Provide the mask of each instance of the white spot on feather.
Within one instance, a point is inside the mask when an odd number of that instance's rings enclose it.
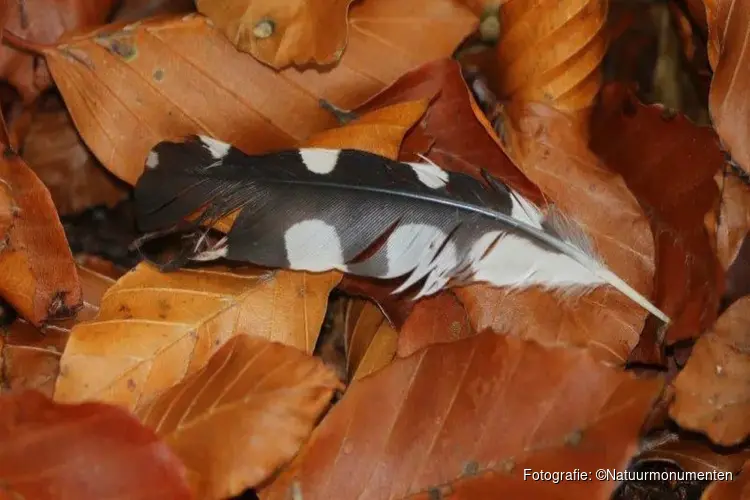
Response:
[[[407,163],[412,169],[420,182],[432,189],[438,189],[444,187],[447,183],[449,179],[448,173],[435,165],[428,163]]]
[[[337,231],[334,227],[321,220],[313,219],[299,222],[291,226],[284,235],[287,258],[290,263],[290,268],[294,270],[305,270],[313,272],[319,272],[334,269],[345,270],[346,268],[340,241]]]
[[[147,168],[148,168],[152,169],[157,167],[159,163],[159,159],[158,154],[153,150],[148,153],[147,159],[145,164]]]
[[[201,141],[214,159],[218,160],[223,158],[228,153],[231,148],[230,144],[220,141],[210,137],[204,136],[199,136],[200,141]]]
[[[519,220],[537,228],[542,228],[541,223],[543,219],[543,215],[537,206],[517,193],[513,192],[511,196],[512,206],[511,216],[515,219]]]
[[[338,159],[340,151],[329,149],[317,148],[315,149],[300,149],[299,153],[306,168],[313,173],[324,175],[329,174],[335,169]]]

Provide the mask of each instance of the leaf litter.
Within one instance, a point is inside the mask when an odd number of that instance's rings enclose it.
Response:
[[[671,0],[665,5],[620,7],[617,1],[499,2],[472,0],[269,2],[264,0],[87,2],[31,0],[3,4],[0,61],[3,157],[0,169],[0,448],[0,497],[67,498],[240,498],[252,489],[262,498],[472,498],[734,499],[745,495],[748,472],[746,317],[750,253],[745,65],[748,11],[739,0]],[[422,163],[420,182],[438,182],[441,168],[492,185],[488,173],[550,214],[560,212],[582,231],[604,263],[671,318],[668,326],[608,286],[560,294],[545,285],[526,289],[457,281],[416,302],[398,289],[403,280],[362,278],[346,272],[309,272],[243,265],[223,259],[162,272],[134,251],[136,201],[131,197],[155,144],[197,133],[225,142],[250,155],[314,147],[318,160],[302,165],[326,176],[324,157],[342,148],[371,152],[389,159]],[[527,482],[523,470],[593,471],[599,468],[635,471],[692,471],[710,475],[669,480]],[[218,245],[238,221],[236,212],[201,230],[201,244]],[[346,163],[347,173],[365,180],[373,173]],[[359,220],[346,231],[366,231],[372,220]],[[717,472],[732,473],[734,481],[714,481]],[[700,127],[685,117],[708,117]]]

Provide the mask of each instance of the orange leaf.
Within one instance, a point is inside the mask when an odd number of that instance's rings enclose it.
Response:
[[[305,500],[340,498],[378,499],[398,498],[431,490],[464,477],[486,474],[491,480],[471,498],[549,498],[544,492],[568,493],[567,498],[605,497],[617,486],[613,481],[592,481],[552,483],[524,481],[524,469],[563,471],[572,469],[571,463],[585,471],[608,467],[622,470],[637,447],[639,430],[663,384],[659,380],[639,380],[619,370],[600,364],[585,350],[550,348],[515,338],[486,333],[447,344],[433,345],[408,358],[399,359],[377,373],[353,383],[290,466],[259,495],[265,500],[287,499],[292,491]]]
[[[32,116],[28,132],[22,140],[21,155],[49,190],[54,203],[61,216],[77,213],[92,206],[101,205],[112,207],[127,196],[126,185],[113,176],[100,165],[82,142],[67,112],[59,99],[47,99]]]
[[[190,481],[198,499],[219,499],[238,494],[247,488],[255,486],[272,475],[276,469],[292,458],[330,402],[334,391],[342,388],[338,378],[318,360],[296,349],[256,337],[241,335],[232,338],[214,354],[206,366],[136,411],[142,422],[162,437],[188,468]]]
[[[352,8],[351,21],[355,23],[345,55],[335,69],[322,73],[311,69],[301,72],[293,68],[278,73],[235,49],[226,39],[201,16],[194,15],[173,19],[148,21],[118,30],[111,27],[82,36],[72,36],[55,49],[45,50],[48,63],[82,138],[104,165],[119,177],[133,184],[142,171],[147,153],[160,140],[195,133],[203,133],[235,145],[249,154],[295,146],[315,132],[331,127],[335,117],[319,105],[322,98],[341,108],[353,108],[380,90],[405,71],[425,61],[451,53],[457,44],[475,25],[475,17],[449,0],[430,1],[431,8],[422,8],[396,0],[366,1]],[[419,21],[404,23],[402,17],[403,12],[419,12]],[[443,30],[438,40],[427,30],[414,31],[415,22],[425,28]]]
[[[99,303],[104,292],[113,284],[114,280],[84,267],[78,266],[78,272],[82,283],[83,306],[75,317],[58,323],[43,325],[39,330],[22,319],[15,320],[0,339],[0,393],[5,387],[11,390],[34,389],[51,398],[59,371],[59,362],[72,328],[76,323],[92,319],[99,310]]]
[[[56,317],[68,315],[80,305],[81,299],[80,285],[72,255],[48,190],[23,161],[23,160],[10,150],[6,150],[0,164],[0,184],[9,189],[14,201],[12,212],[13,219],[6,244],[0,253],[0,295],[6,300],[26,319],[35,325]]]
[[[750,80],[746,70],[750,60],[750,5],[740,0],[715,0],[707,10],[707,15],[709,30],[709,56],[714,72],[709,95],[709,108],[714,126],[724,145],[735,161],[746,171],[750,171],[750,102],[746,97],[750,91]]]
[[[147,264],[140,264],[108,290],[102,299],[100,312],[93,320],[74,326],[61,361],[61,371],[55,390],[55,399],[62,402],[96,399],[134,408],[201,368],[221,345],[236,334],[249,332],[312,352],[323,321],[328,295],[339,279],[335,273],[310,274],[281,271],[262,271],[251,268],[229,269],[218,267],[207,267],[163,273]]]
[[[750,462],[748,462],[743,469],[739,476],[732,481],[713,481],[704,491],[701,500],[745,500],[750,499]]]
[[[750,423],[746,417],[750,407],[748,396],[750,392],[750,356],[746,353],[750,347],[747,334],[750,329],[750,297],[743,297],[729,307],[720,317],[712,329],[697,340],[687,364],[674,381],[675,397],[668,414],[683,428],[704,432],[714,443],[730,446],[743,441],[750,433]]]
[[[727,270],[738,256],[742,243],[750,230],[750,186],[738,176],[730,173],[722,173],[716,174],[716,179],[721,195],[721,209],[719,217],[719,225],[717,229],[717,256],[723,268]]]
[[[121,498],[152,500],[167,498],[177,500],[191,498],[182,464],[169,448],[150,430],[140,425],[136,419],[120,408],[98,403],[67,405],[56,404],[33,390],[0,397],[0,481],[3,486],[0,495],[5,498],[49,499],[53,498],[88,499]]]
[[[713,178],[725,162],[715,135],[710,128],[698,127],[683,116],[666,116],[663,108],[657,105],[647,106],[640,103],[621,86],[608,86],[603,89],[601,100],[592,122],[592,149],[616,172],[622,176],[650,219],[656,247],[655,305],[673,319],[666,333],[666,342],[671,343],[693,337],[712,325],[715,320],[723,284],[723,274],[712,245],[715,235],[705,227],[705,218],[718,206],[720,193]]]
[[[345,316],[345,335],[347,375],[349,380],[357,380],[378,370],[390,363],[395,355],[399,334],[390,324],[377,305],[370,301],[359,299],[351,299],[347,305]]]
[[[558,2],[550,2],[539,0],[514,0],[501,3],[500,14],[502,27],[497,47],[500,69],[500,82],[499,95],[517,102],[544,102],[562,111],[575,111],[590,107],[598,91],[601,79],[599,67],[606,51],[606,40],[604,28],[607,17],[608,2],[597,0],[565,0]]]
[[[348,28],[347,15],[352,0],[317,1],[311,0],[299,0],[280,3],[274,0],[195,0],[198,11],[210,18],[239,50],[252,54],[255,58],[275,68],[280,68],[292,64],[303,65],[307,63],[327,64],[336,62],[340,59],[346,45]]]
[[[55,42],[63,33],[100,25],[105,22],[116,0],[98,0],[94,2],[87,0],[25,0],[21,2],[2,2],[4,8],[8,9],[6,21],[3,27],[15,35],[37,43],[43,44]],[[46,67],[38,61],[39,57],[0,45],[0,78],[7,81],[19,91],[24,102],[29,103],[52,83]]]

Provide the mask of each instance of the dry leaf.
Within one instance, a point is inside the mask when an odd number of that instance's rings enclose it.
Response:
[[[599,67],[606,50],[606,39],[604,27],[609,2],[598,0],[565,0],[557,2],[534,0],[513,0],[502,3],[499,16],[503,23],[497,47],[500,69],[500,82],[499,95],[517,102],[544,102],[562,111],[577,111],[589,107],[598,92],[601,80]]]
[[[713,481],[704,491],[701,500],[746,500],[750,498],[750,462],[748,462],[743,469],[739,476],[732,481]]]
[[[195,12],[195,5],[194,0],[121,0],[112,18],[113,22],[132,22],[154,16],[172,14],[186,14],[191,12]]]
[[[69,38],[55,49],[45,50],[50,69],[83,139],[104,165],[119,177],[132,184],[141,173],[148,150],[160,140],[192,133],[204,133],[235,145],[249,154],[295,146],[315,132],[332,127],[334,116],[320,105],[321,98],[343,109],[354,108],[411,68],[425,61],[450,54],[458,43],[475,25],[475,16],[448,0],[428,1],[430,8],[394,0],[365,1],[352,9],[350,19],[360,27],[352,31],[346,53],[335,69],[322,73],[310,69],[300,72],[293,68],[278,73],[235,49],[204,17],[195,15],[174,19],[149,21],[118,30],[111,27],[83,36]],[[419,12],[419,21],[402,22],[407,12]],[[414,30],[415,24],[420,24],[425,30]],[[441,37],[433,36],[437,28]],[[220,81],[210,75],[221,75]]]
[[[668,414],[683,428],[703,432],[715,443],[726,446],[737,444],[750,435],[750,423],[747,418],[747,413],[750,409],[750,355],[746,354],[750,346],[750,297],[744,297],[732,304],[720,317],[712,329],[699,338],[686,365],[674,381],[675,397]]]
[[[70,118],[61,101],[57,99],[51,99],[32,115],[29,129],[22,142],[21,155],[49,190],[60,216],[76,213],[95,205],[103,205],[113,207],[127,196],[125,185],[104,169],[96,160],[82,142]]]
[[[345,335],[347,375],[349,380],[357,380],[377,371],[390,363],[395,355],[399,337],[399,333],[392,327],[377,305],[367,300],[353,299],[347,304],[345,316]]]
[[[346,46],[348,29],[347,16],[351,0],[318,1],[312,0],[298,0],[283,2],[272,0],[195,0],[198,11],[210,18],[239,50],[252,54],[255,58],[275,68],[281,68],[292,64],[303,65],[307,63],[327,64],[339,61]],[[357,24],[353,21],[352,30],[358,30]]]
[[[698,127],[682,115],[674,116],[658,105],[646,106],[639,102],[622,87],[609,85],[602,91],[601,106],[596,110],[592,125],[592,149],[616,172],[622,176],[650,219],[656,248],[655,304],[672,319],[665,340],[670,343],[694,337],[712,325],[715,320],[723,284],[723,274],[712,245],[715,237],[705,226],[704,220],[719,204],[719,191],[713,178],[723,165],[724,159],[714,132],[710,128]]]
[[[740,0],[716,0],[707,5],[707,17],[709,29],[709,59],[714,70],[709,97],[709,108],[714,127],[731,156],[741,167],[750,172],[750,102],[746,97],[750,91],[750,79],[746,70],[750,62],[750,5]]]
[[[406,357],[431,344],[443,342],[450,342],[471,336],[475,334],[465,309],[452,291],[446,291],[418,302],[400,330],[398,341],[398,357]]]
[[[719,225],[717,229],[717,256],[723,268],[728,269],[735,260],[742,244],[750,230],[750,186],[738,176],[730,173],[725,175],[723,172],[716,175],[716,179],[721,195],[721,209],[719,217]]]
[[[94,2],[87,0],[25,0],[2,2],[8,10],[5,28],[15,35],[36,43],[45,44],[54,42],[65,32],[103,24],[107,18],[115,1],[111,0],[98,0]],[[18,90],[24,102],[29,103],[52,83],[46,67],[40,62],[38,57],[6,46],[0,46],[0,78],[6,80]]]
[[[0,274],[4,279],[0,280],[0,295],[18,311],[20,315],[36,326],[51,318],[70,315],[81,303],[80,285],[72,255],[61,224],[54,207],[48,190],[23,161],[23,160],[10,150],[6,151],[0,163],[0,183],[9,189],[14,201],[12,212],[13,219],[7,242],[0,252]]]
[[[88,403],[73,405],[56,404],[35,391],[26,391],[0,397],[0,482],[3,486],[0,496],[4,498],[53,499],[106,499],[123,498],[142,500],[173,499],[191,499],[184,467],[168,446],[159,440],[155,434],[122,409],[99,403]]]
[[[60,359],[73,326],[78,322],[90,320],[97,314],[101,298],[105,291],[113,284],[114,280],[89,269],[79,266],[78,271],[82,286],[83,306],[75,317],[58,323],[48,323],[37,329],[22,319],[16,320],[0,338],[0,393],[5,390],[34,389],[51,398],[59,372]]]
[[[571,463],[585,471],[604,467],[623,470],[636,448],[639,430],[663,384],[657,380],[637,380],[630,375],[597,362],[585,349],[549,348],[515,338],[485,333],[447,344],[436,344],[408,358],[399,359],[376,374],[353,383],[289,467],[259,496],[264,500],[289,499],[295,490],[306,500],[338,498],[398,498],[426,491],[465,477],[486,474],[491,478],[486,487],[470,498],[548,498],[541,491],[576,492],[576,498],[595,497],[604,499],[617,483],[605,481],[563,482],[559,484],[524,481],[523,469],[569,471]]]
[[[236,334],[249,333],[297,347],[308,352],[312,351],[323,321],[328,295],[339,279],[335,273],[312,274],[283,271],[270,272],[247,268],[233,270],[219,267],[208,267],[163,273],[147,264],[140,264],[109,289],[102,299],[100,312],[93,320],[74,327],[61,361],[61,371],[55,390],[55,400],[64,402],[96,399],[134,408],[201,368],[221,345]]]
[[[342,388],[338,378],[318,360],[296,349],[256,337],[241,335],[232,338],[214,354],[206,366],[136,411],[142,422],[156,432],[182,460],[188,470],[188,476],[197,499],[220,499],[239,494],[246,488],[253,487],[270,477],[279,467],[292,458],[330,402],[334,391]]]
[[[577,223],[588,236],[605,263],[618,275],[645,296],[649,297],[654,273],[654,254],[653,239],[647,219],[620,176],[610,171],[588,148],[585,137],[573,119],[545,105],[536,103],[517,104],[516,128],[508,128],[519,167],[566,216]],[[455,290],[456,295],[465,305],[473,326],[477,332],[489,328],[497,332],[513,334],[547,343],[586,345],[597,351],[598,355],[613,362],[623,362],[638,341],[647,312],[607,285],[578,297],[560,297],[537,288],[516,292],[480,285]]]

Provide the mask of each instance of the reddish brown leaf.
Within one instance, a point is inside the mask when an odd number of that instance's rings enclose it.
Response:
[[[709,97],[709,108],[714,126],[724,145],[735,161],[746,171],[750,171],[750,115],[750,102],[746,97],[750,91],[750,79],[746,70],[750,62],[750,4],[739,0],[716,0],[707,3],[707,18],[709,29],[709,58],[714,71]]]
[[[566,216],[577,223],[592,241],[594,248],[612,270],[642,294],[648,297],[654,273],[653,240],[646,217],[620,176],[610,171],[588,148],[585,136],[573,119],[547,106],[537,103],[515,105],[515,126],[508,129],[511,149],[519,167]],[[479,331],[489,328],[497,332],[509,333],[542,341],[592,347],[601,356],[615,362],[623,362],[638,341],[646,312],[625,296],[605,286],[578,297],[563,298],[537,288],[516,292],[480,285],[455,290],[457,297],[465,304],[474,328]]]
[[[743,469],[739,476],[732,481],[713,481],[704,491],[701,500],[746,500],[750,498],[750,462]]]
[[[12,210],[13,219],[7,242],[0,254],[0,294],[25,318],[35,325],[52,318],[68,315],[80,305],[81,299],[80,285],[75,266],[63,229],[52,202],[49,191],[23,161],[23,160],[7,148],[0,162],[0,182],[9,188],[15,203]]]
[[[70,118],[61,101],[57,99],[48,99],[32,116],[28,132],[23,139],[20,151],[23,158],[49,190],[58,212],[62,216],[78,212],[95,205],[104,205],[112,207],[127,196],[126,185],[117,179],[100,165],[82,142]]]
[[[308,274],[285,271],[265,271],[247,267],[231,269],[216,266],[162,273],[148,264],[141,264],[111,287],[103,297],[100,311],[94,319],[74,326],[61,361],[61,368],[55,391],[55,400],[65,402],[93,399],[116,403],[131,409],[146,402],[205,365],[213,352],[235,334],[247,332],[312,352],[323,321],[329,292],[339,281],[335,273]]]
[[[121,0],[120,4],[113,16],[113,21],[118,22],[132,22],[158,15],[177,14],[184,14],[195,11],[195,4],[194,0]]]
[[[241,335],[232,338],[214,355],[205,367],[136,411],[143,422],[165,440],[187,467],[190,481],[197,499],[220,499],[239,494],[246,488],[255,486],[272,475],[278,467],[291,459],[308,436],[317,420],[329,404],[334,391],[341,388],[338,378],[318,360],[294,348],[255,337]]]
[[[89,269],[79,266],[78,270],[82,286],[83,306],[75,317],[61,322],[46,324],[37,329],[21,318],[10,325],[0,340],[0,392],[7,390],[34,389],[51,398],[59,372],[60,357],[65,347],[72,328],[76,323],[91,320],[98,313],[100,300],[105,291],[113,284],[114,280]]]
[[[599,67],[606,50],[606,39],[604,27],[609,2],[597,0],[569,0],[558,2],[545,2],[537,0],[517,0],[502,3],[500,14],[502,27],[497,47],[500,69],[500,82],[499,95],[517,102],[544,102],[559,110],[576,111],[590,107],[600,87],[600,76]]]
[[[717,256],[723,268],[728,269],[735,260],[742,244],[750,230],[750,186],[735,174],[721,172],[716,175],[716,179],[721,195],[721,207],[717,232]]]
[[[451,291],[446,291],[435,296],[420,300],[415,306],[399,333],[397,353],[399,357],[406,357],[431,344],[443,342],[452,342],[475,334],[464,306]]]
[[[329,64],[339,61],[346,47],[348,27],[347,16],[351,0],[318,1],[312,0],[297,0],[280,3],[274,0],[195,0],[198,11],[210,18],[239,50],[252,54],[255,58],[275,68],[281,68],[291,64],[302,65],[308,63]],[[358,29],[355,22],[351,29]]]
[[[481,475],[490,479],[472,498],[547,498],[542,492],[555,490],[568,493],[568,498],[607,497],[617,483],[604,481],[565,482],[558,484],[524,481],[523,470],[571,470],[571,463],[585,471],[600,468],[623,469],[636,448],[639,430],[663,384],[657,380],[635,380],[631,375],[597,362],[586,350],[550,348],[515,338],[486,333],[447,344],[433,345],[408,358],[397,360],[376,374],[353,383],[290,466],[260,495],[263,500],[287,499],[296,494],[306,500],[337,498],[401,498],[456,481],[463,477]]]
[[[278,73],[238,51],[200,15],[146,22],[120,30],[111,27],[79,37],[70,37],[55,49],[46,51],[48,64],[83,139],[105,166],[132,185],[140,174],[148,151],[155,143],[166,138],[194,133],[204,133],[233,144],[250,153],[295,146],[315,132],[332,127],[334,116],[319,104],[322,98],[344,109],[356,107],[406,71],[423,62],[451,53],[457,44],[475,25],[475,16],[449,0],[440,0],[424,9],[396,0],[365,1],[352,8],[350,19],[358,28],[353,30],[345,54],[335,69],[321,73],[313,69],[300,72],[293,68]],[[403,12],[418,12],[422,30],[414,31],[412,22],[402,23]],[[429,30],[442,29],[437,39]],[[211,75],[222,75],[219,81]]]
[[[620,87],[610,86],[603,90],[601,104],[592,123],[592,148],[611,168],[622,176],[650,219],[656,247],[655,304],[672,319],[666,338],[669,343],[696,336],[714,323],[723,286],[723,276],[711,242],[714,237],[705,226],[704,220],[719,204],[719,191],[713,178],[723,165],[723,157],[712,129],[698,127],[682,115],[671,116],[660,106],[644,106]]]
[[[746,417],[750,407],[750,337],[750,297],[743,297],[733,304],[723,313],[710,331],[699,338],[686,365],[674,381],[675,397],[668,414],[683,428],[703,432],[715,443],[730,446],[743,441],[750,433],[750,423]]]
[[[101,25],[106,21],[115,0],[98,0],[94,2],[87,0],[25,0],[2,2],[8,9],[5,28],[15,35],[37,43],[43,44],[55,42],[63,33],[83,28]],[[4,46],[0,46],[0,78],[6,80],[18,90],[25,102],[29,103],[42,91],[50,86],[52,82],[47,69],[38,57]]]
[[[94,403],[67,405],[56,404],[33,390],[0,397],[0,494],[5,498],[47,499],[52,498],[90,499],[125,498],[136,500],[179,499],[191,498],[182,464],[169,448],[150,430],[140,425],[136,419],[121,409],[104,404]]]

